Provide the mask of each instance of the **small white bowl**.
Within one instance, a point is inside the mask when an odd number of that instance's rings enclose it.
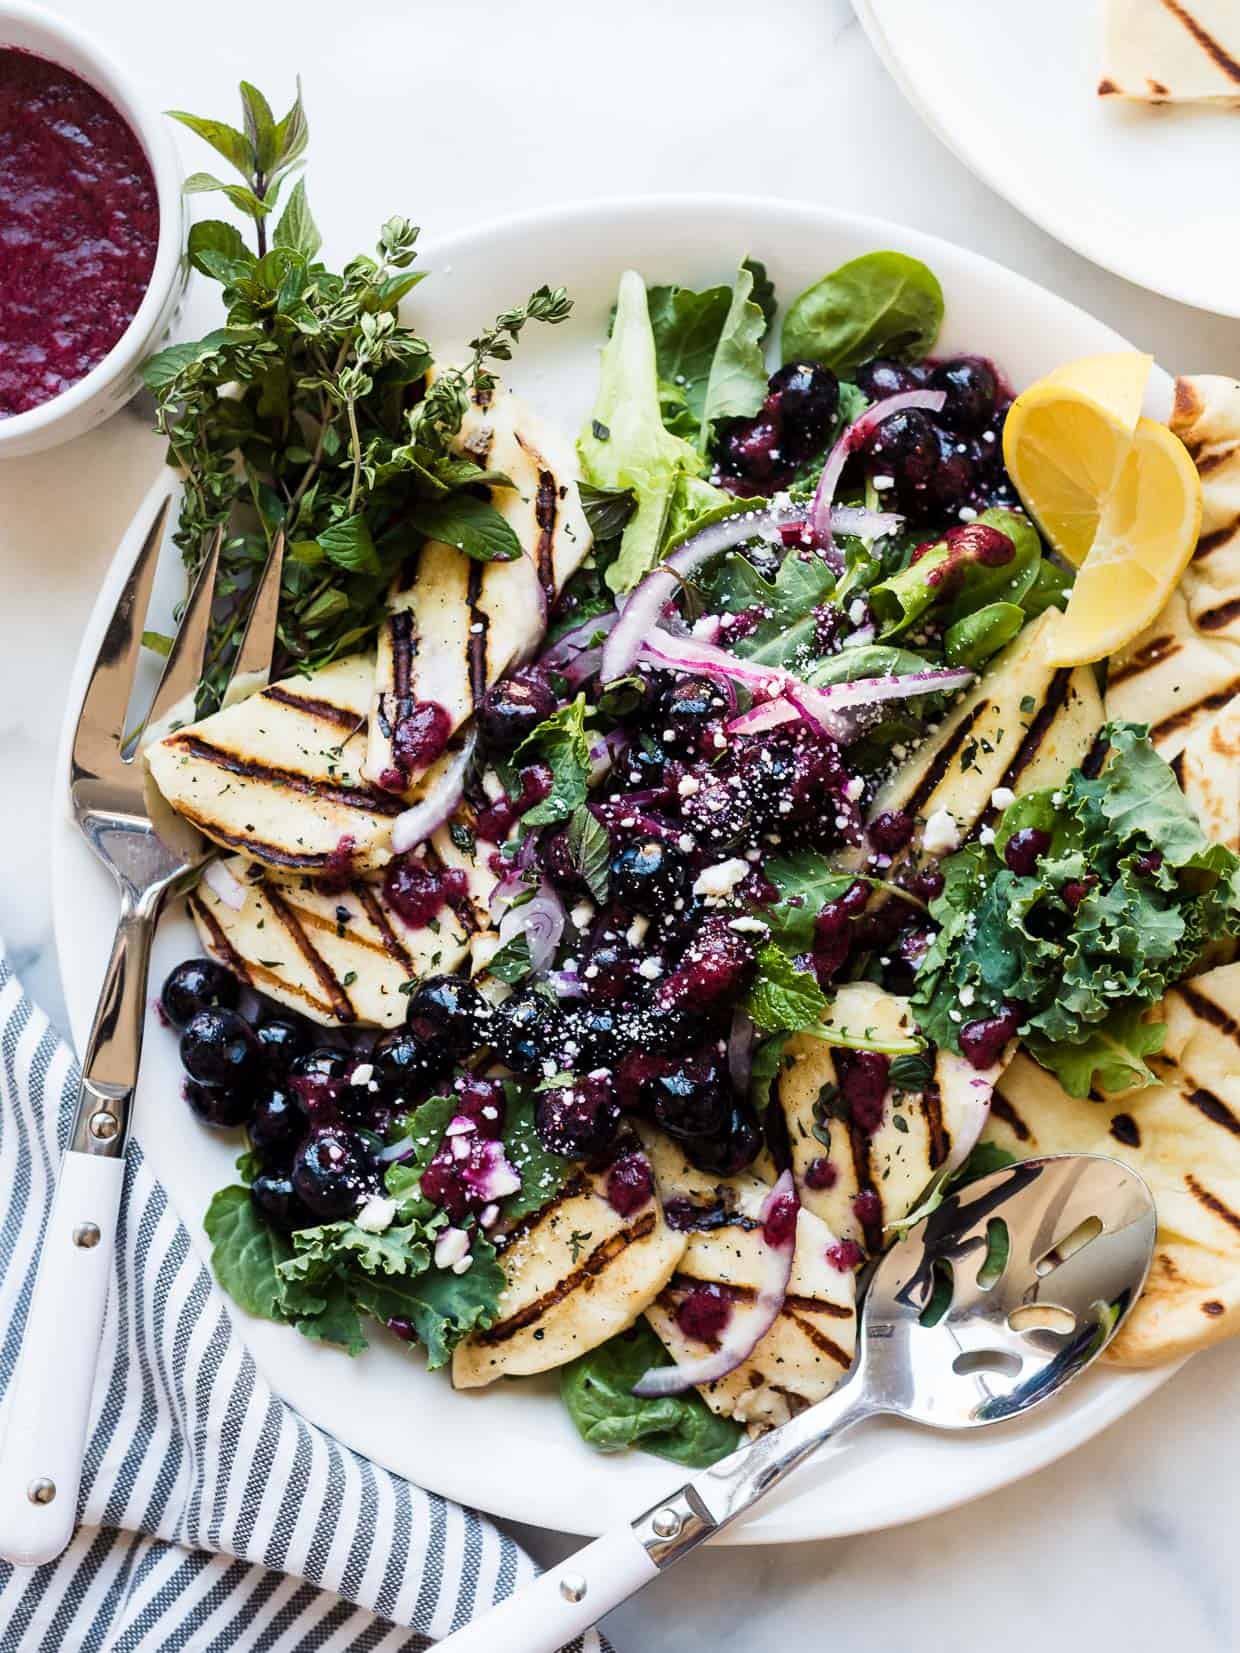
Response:
[[[88,36],[37,7],[11,0],[0,0],[0,47],[19,47],[71,70],[109,100],[138,137],[154,176],[160,217],[158,241],[150,281],[139,308],[117,343],[90,372],[42,405],[0,421],[0,459],[35,453],[87,432],[122,407],[138,387],[137,369],[166,333],[180,303],[188,271],[182,255],[185,219],[179,158],[162,114],[148,104],[121,69]]]

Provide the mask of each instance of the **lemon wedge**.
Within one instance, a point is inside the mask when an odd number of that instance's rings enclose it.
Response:
[[[1175,586],[1196,545],[1201,519],[1201,482],[1186,448],[1166,427],[1139,415],[1152,358],[1135,352],[1087,358],[1064,366],[1023,392],[1012,405],[1004,429],[1004,460],[1020,497],[1052,546],[1080,570],[1065,614],[1046,629],[1048,657],[1058,666],[1098,661],[1130,641],[1156,616]]]

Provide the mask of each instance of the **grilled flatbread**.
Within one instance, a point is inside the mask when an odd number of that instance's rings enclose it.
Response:
[[[796,1247],[787,1295],[777,1320],[745,1360],[722,1380],[698,1388],[711,1409],[756,1429],[774,1427],[831,1392],[851,1365],[856,1340],[856,1291],[854,1270],[829,1260],[836,1236],[803,1206],[798,1215]],[[645,1315],[674,1360],[689,1361],[702,1356],[706,1347],[684,1335],[676,1319],[676,1308],[692,1290],[716,1282],[739,1296],[754,1292],[762,1279],[761,1239],[756,1220],[770,1185],[749,1173],[721,1180],[693,1168],[670,1139],[652,1130],[644,1138],[665,1203],[674,1198],[695,1210],[697,1223],[688,1230],[688,1246],[674,1273]]]
[[[1100,96],[1114,95],[1150,102],[1234,103],[1240,100],[1240,13],[1233,0],[1106,0],[1103,72],[1098,88]]]
[[[1240,382],[1217,375],[1178,379],[1171,427],[1191,453],[1201,478],[1203,505],[1201,534],[1193,558],[1160,616],[1111,662],[1106,698],[1106,716],[1150,723],[1153,744],[1169,762],[1240,693]]]
[[[980,1072],[949,1051],[937,1053],[933,1082],[920,1093],[888,1090],[879,1127],[871,1133],[856,1130],[831,1110],[837,1071],[831,1045],[805,1035],[791,1041],[769,1105],[782,1109],[791,1151],[792,1165],[802,1203],[840,1239],[854,1242],[869,1256],[884,1248],[883,1226],[909,1214],[941,1167],[958,1167],[974,1144],[1000,1067]],[[859,982],[844,986],[834,997],[830,1021],[880,1043],[905,1041],[915,1026],[908,1003],[871,983]],[[805,1175],[813,1163],[826,1157],[835,1175],[831,1187],[813,1187]],[[857,1196],[865,1190],[871,1196],[858,1208]],[[769,1173],[771,1168],[765,1159],[758,1164]]]
[[[460,849],[445,825],[434,834],[422,854],[435,865],[463,870],[469,883],[465,899],[441,912],[436,928],[411,928],[385,901],[382,877],[356,877],[325,889],[311,877],[275,873],[241,857],[226,858],[224,867],[245,894],[239,909],[221,897],[208,881],[201,882],[189,897],[189,907],[205,949],[242,980],[282,1004],[324,1025],[370,1024],[388,1028],[401,1024],[408,1001],[401,987],[427,974],[456,971],[482,937],[492,935],[488,903],[497,879],[486,856]]]
[[[1071,1099],[1052,1076],[1021,1053],[1012,1062],[996,1090],[986,1137],[1021,1157],[1039,1153],[1088,1152],[1108,1154],[1132,1166],[1146,1179],[1154,1196],[1159,1220],[1155,1256],[1146,1288],[1105,1358],[1121,1364],[1147,1366],[1179,1357],[1240,1331],[1240,964],[1229,964],[1188,980],[1168,994],[1157,1014],[1167,1021],[1164,1051],[1148,1059],[1160,1079],[1156,1085],[1095,1101]]]
[[[517,1226],[503,1243],[500,1259],[506,1278],[494,1326],[463,1341],[454,1352],[451,1378],[458,1389],[484,1386],[503,1376],[527,1375],[556,1368],[631,1326],[668,1282],[685,1252],[688,1236],[667,1226],[657,1190],[648,1204],[626,1218],[606,1200],[606,1171],[581,1169],[550,1205]]]
[[[1213,718],[1199,724],[1172,764],[1181,786],[1209,838],[1240,853],[1240,694],[1236,694]]]
[[[446,709],[454,731],[468,719],[487,688],[536,647],[545,629],[546,612],[571,574],[581,565],[592,543],[578,495],[579,468],[573,446],[508,391],[498,391],[468,408],[456,447],[485,468],[505,473],[514,486],[492,488],[492,502],[512,527],[525,553],[516,561],[481,563],[446,544],[428,541],[397,577],[389,596],[390,615],[380,630],[365,773],[375,783],[391,784],[397,769],[393,736],[402,718],[416,702],[433,702]]]

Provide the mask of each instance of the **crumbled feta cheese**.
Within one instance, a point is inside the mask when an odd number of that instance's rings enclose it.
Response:
[[[693,895],[722,898],[731,894],[735,887],[749,875],[749,864],[740,858],[734,857],[703,869],[693,885]]]
[[[688,833],[682,833],[678,839],[678,847],[684,853],[688,854],[693,852],[697,846],[696,841],[692,834]]]
[[[960,839],[959,828],[953,816],[945,809],[940,809],[931,814],[927,821],[923,832],[922,847],[927,855],[942,855],[958,849]]]
[[[866,601],[860,597],[853,600],[848,609],[849,618],[853,625],[859,626],[864,623],[868,612],[868,607]]]
[[[451,1272],[455,1275],[461,1276],[468,1271],[472,1265],[473,1260],[472,1255],[467,1255],[451,1266]]]
[[[745,933],[764,934],[768,932],[769,926],[763,921],[755,917],[746,916],[729,921],[728,927],[738,933]]]
[[[995,842],[995,834],[994,829],[989,826],[983,826],[978,833],[978,839],[981,844],[988,847]]]
[[[865,782],[862,776],[854,776],[845,784],[844,791],[846,797],[851,801],[857,801],[865,791]]]
[[[891,475],[881,474],[873,477],[872,481],[874,488],[878,491],[885,491],[891,489],[894,485],[894,479]]]
[[[678,794],[683,798],[692,796],[700,790],[701,782],[695,775],[684,775],[678,783]]]
[[[585,929],[595,915],[595,908],[591,902],[582,899],[571,910],[569,916],[574,926],[579,930]]]
[[[436,1241],[434,1252],[434,1262],[436,1267],[443,1269],[452,1268],[468,1256],[470,1242],[468,1233],[461,1228],[449,1227],[441,1231]]]
[[[444,1135],[449,1138],[467,1135],[477,1130],[473,1120],[464,1115],[460,1115],[453,1118],[446,1128]]]
[[[505,789],[495,769],[486,769],[482,776],[482,787],[487,797],[492,803],[505,796]]]
[[[498,1218],[499,1211],[498,1204],[493,1202],[485,1206],[479,1215],[479,1224],[484,1230],[492,1227]]]
[[[972,984],[965,983],[961,988],[958,994],[959,1002],[962,1006],[968,1007],[974,1002],[975,994],[975,989]]]
[[[641,945],[650,926],[650,919],[643,915],[638,915],[633,920],[629,927],[625,938],[628,944],[635,948]]]
[[[663,965],[658,959],[651,957],[645,959],[638,965],[637,973],[645,979],[652,981],[657,979],[663,974]]]
[[[962,1014],[959,1010],[951,1009],[948,1013],[950,1018],[954,1023],[958,1024],[962,1022],[963,1018]]]
[[[957,514],[959,520],[966,523],[974,521],[978,514],[976,508],[967,505],[960,507]]]
[[[368,1085],[373,1077],[373,1063],[360,1063],[353,1071],[350,1077],[350,1085],[356,1087],[363,1087]]]
[[[998,810],[1004,810],[1014,802],[1015,794],[1013,790],[1005,786],[995,787],[991,794],[991,805]]]
[[[396,1212],[396,1202],[392,1199],[380,1196],[372,1196],[367,1200],[354,1219],[356,1225],[369,1233],[377,1234],[386,1230],[393,1222]]]

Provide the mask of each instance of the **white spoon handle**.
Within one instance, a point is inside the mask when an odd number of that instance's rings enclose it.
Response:
[[[19,1566],[37,1566],[60,1555],[72,1536],[99,1344],[107,1300],[125,1161],[71,1151],[65,1155],[46,1232],[19,1360],[7,1402],[7,1418],[0,1453],[0,1556]]]

